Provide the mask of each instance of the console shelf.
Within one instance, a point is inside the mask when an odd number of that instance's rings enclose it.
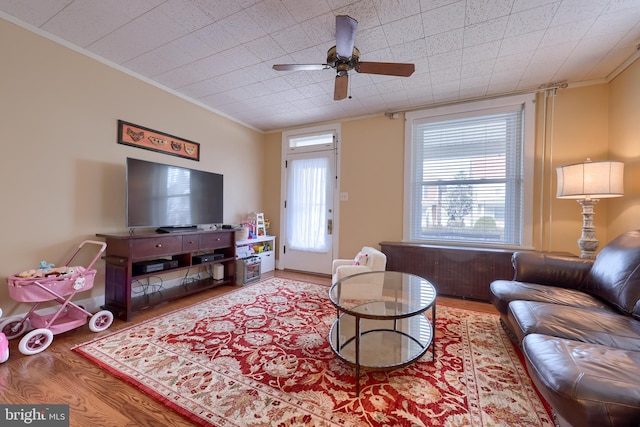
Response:
[[[106,240],[107,246],[105,254],[105,304],[103,308],[112,311],[114,316],[129,322],[133,312],[148,308],[158,304],[226,284],[235,284],[235,230],[217,230],[215,231],[205,231],[164,234],[160,235],[155,233],[131,234],[126,233],[116,234],[96,234]],[[132,295],[132,283],[153,276],[221,263],[224,267],[224,277],[220,280],[207,278],[184,285],[179,285],[138,296]],[[152,263],[157,270],[153,271],[135,271],[134,265],[147,261],[157,261]],[[198,263],[194,262],[194,257],[202,254],[215,255],[214,260]],[[165,260],[165,266],[157,267]]]
[[[261,262],[261,273],[263,274],[275,270],[275,258],[276,236],[264,235],[252,239],[240,240],[236,240],[236,253],[240,255],[243,247],[252,247],[258,245],[258,246],[267,244],[269,249],[259,253],[253,254],[260,258]]]
[[[224,284],[229,284],[228,280],[223,280],[203,279],[198,281],[183,285],[176,286],[171,288],[133,297],[131,299],[131,303],[132,311],[138,311],[153,307],[162,303],[173,300],[209,289]]]

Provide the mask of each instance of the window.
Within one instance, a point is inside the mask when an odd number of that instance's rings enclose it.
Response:
[[[335,134],[334,132],[328,132],[324,133],[307,135],[300,135],[292,136],[288,138],[289,148],[292,149],[303,147],[315,147],[320,146],[325,149],[332,149],[334,144]]]
[[[437,108],[407,114],[405,153],[407,169],[405,199],[405,240],[497,246],[523,247],[531,245],[532,189],[534,114],[533,95],[525,95]]]

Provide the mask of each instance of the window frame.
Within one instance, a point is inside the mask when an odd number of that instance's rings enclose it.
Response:
[[[293,129],[282,132],[281,139],[281,172],[280,205],[280,242],[279,246],[280,256],[278,265],[279,269],[287,268],[287,255],[285,249],[288,221],[285,207],[287,198],[287,178],[286,165],[291,156],[303,155],[320,152],[332,152],[333,158],[334,178],[332,205],[332,221],[333,225],[332,240],[329,250],[332,257],[339,253],[340,207],[339,201],[340,179],[340,152],[339,147],[341,139],[341,123],[337,122]],[[291,147],[289,142],[291,138],[312,136],[320,134],[333,134],[333,143],[324,143]]]
[[[491,99],[441,106],[417,111],[407,112],[405,116],[405,158],[403,222],[403,241],[426,244],[453,246],[461,246],[531,249],[533,245],[533,201],[534,177],[535,135],[535,93],[528,93]],[[522,212],[522,227],[519,245],[495,242],[488,242],[456,240],[418,239],[411,237],[411,223],[416,201],[412,199],[414,192],[412,186],[413,178],[416,172],[414,166],[414,128],[417,122],[436,119],[449,120],[455,118],[489,115],[498,110],[521,105],[523,120],[522,175],[523,179],[522,190],[523,197]]]
[[[338,142],[340,138],[340,124],[326,124],[328,125],[323,125],[290,130],[282,133],[282,145],[283,161],[287,154],[292,154],[310,152],[336,150]],[[296,146],[291,146],[289,141],[296,138],[311,137],[315,135],[328,135],[333,134],[333,141],[329,143],[324,143]]]

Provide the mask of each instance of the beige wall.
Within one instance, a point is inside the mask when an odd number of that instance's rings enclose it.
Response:
[[[281,159],[281,133],[272,133],[265,135],[264,156],[263,160],[264,164],[264,173],[261,178],[262,186],[264,193],[263,202],[263,206],[259,208],[263,210],[265,217],[271,221],[269,234],[278,236],[280,228],[280,202],[281,198],[280,193],[280,188],[282,176]],[[279,242],[276,242],[276,257],[278,257],[278,249]]]
[[[387,240],[397,240],[402,239],[404,174],[404,123],[403,116],[394,120],[383,116],[379,117],[342,122],[342,140],[340,144],[340,192],[348,192],[348,200],[340,202],[339,237],[339,249],[340,257],[353,257],[365,245],[379,248],[379,242]]]
[[[575,241],[580,237],[581,219],[581,208],[575,201],[555,199],[555,167],[582,161],[589,157],[593,160],[619,160],[625,162],[625,197],[600,200],[596,206],[594,220],[597,236],[600,241],[600,247],[624,232],[640,228],[640,120],[640,61],[636,61],[609,83],[588,86],[559,91],[556,99],[553,138],[551,142],[551,166],[548,170],[553,172],[553,176],[545,180],[553,188],[551,210],[545,218],[551,221],[550,250],[578,253]]]
[[[598,84],[557,91],[554,107],[548,102],[547,113],[547,123],[550,135],[546,142],[545,175],[543,181],[543,201],[547,201],[542,210],[542,216],[548,235],[536,246],[541,249],[579,254],[577,241],[580,237],[582,224],[581,207],[575,200],[556,199],[556,167],[564,165],[582,162],[589,158],[594,161],[608,159],[608,136],[609,84]],[[603,246],[610,239],[607,230],[607,200],[601,200],[595,208],[594,222],[597,236]],[[541,165],[539,157],[536,161]]]
[[[633,229],[640,229],[640,61],[637,60],[621,74],[610,83],[610,101],[609,120],[610,124],[609,141],[609,155],[611,159],[625,161],[625,195],[621,198],[608,200],[609,237],[613,238],[621,233]]]
[[[4,284],[7,276],[36,267],[41,260],[61,264],[77,243],[98,233],[125,231],[125,157],[133,157],[222,173],[225,179],[224,220],[230,223],[237,222],[263,203],[264,135],[233,122],[173,95],[0,19],[0,56],[2,60],[0,79],[0,120],[2,155],[0,162],[0,185],[2,197],[2,237],[0,243],[0,278]],[[199,162],[116,144],[118,118],[201,143],[201,158]],[[8,297],[7,288],[5,284],[0,287],[0,306],[6,314],[25,311]],[[103,274],[99,273],[91,296],[104,295]]]

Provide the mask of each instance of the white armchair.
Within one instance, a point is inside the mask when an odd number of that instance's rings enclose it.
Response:
[[[354,274],[372,271],[384,271],[386,268],[386,255],[375,248],[364,246],[361,250],[355,258],[356,259],[334,259],[332,265],[332,284],[343,278]]]

